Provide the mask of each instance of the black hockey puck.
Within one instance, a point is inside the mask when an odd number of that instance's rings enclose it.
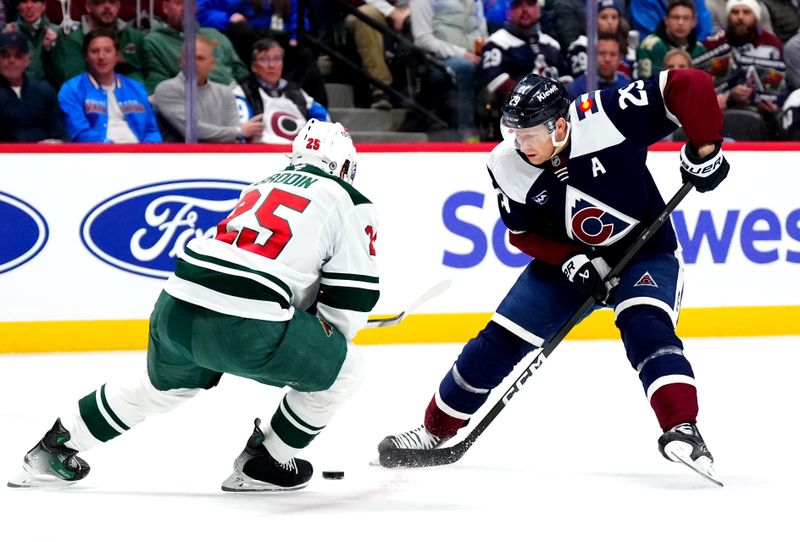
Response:
[[[344,472],[342,471],[323,471],[321,476],[325,479],[334,480],[339,480],[344,478]]]

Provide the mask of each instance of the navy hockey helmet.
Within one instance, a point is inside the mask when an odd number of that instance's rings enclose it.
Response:
[[[504,127],[515,129],[522,129],[545,124],[549,133],[555,129],[555,122],[558,118],[567,116],[570,103],[567,91],[562,83],[554,79],[531,73],[525,76],[517,84],[507,99],[502,109],[502,117],[501,122]]]

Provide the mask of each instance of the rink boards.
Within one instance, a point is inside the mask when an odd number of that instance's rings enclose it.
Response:
[[[147,344],[147,316],[183,245],[194,236],[212,234],[215,224],[230,211],[241,188],[287,166],[288,148],[238,145],[162,146],[61,145],[57,146],[0,146],[2,169],[0,201],[0,352],[141,349]],[[356,187],[376,204],[380,220],[376,245],[381,271],[382,295],[375,314],[396,314],[434,283],[447,277],[454,285],[396,327],[362,331],[356,339],[362,343],[462,342],[479,330],[529,259],[508,245],[484,162],[492,145],[453,145],[360,145]],[[732,144],[727,148],[732,174],[718,190],[707,194],[692,193],[672,216],[684,258],[686,283],[679,332],[685,337],[800,334],[800,184],[797,179],[800,145]],[[666,200],[680,187],[677,145],[665,144],[654,148],[647,162]],[[590,339],[617,337],[610,311],[600,311],[583,322],[569,338]]]

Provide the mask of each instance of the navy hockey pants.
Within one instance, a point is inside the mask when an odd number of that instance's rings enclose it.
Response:
[[[565,280],[556,267],[531,262],[524,270],[500,304],[488,325],[473,339],[466,344],[455,364],[442,381],[434,398],[435,406],[449,417],[465,421],[483,405],[492,389],[499,385],[525,355],[545,343],[571,318],[586,298],[586,294],[577,286]],[[610,301],[631,365],[638,371],[645,391],[652,403],[654,394],[665,384],[680,382],[694,386],[692,368],[682,354],[682,344],[673,331],[679,315],[683,278],[682,265],[674,255],[661,253],[640,253],[629,265],[622,274]],[[663,423],[671,423],[672,418],[693,417],[684,410],[665,415]],[[654,403],[660,422],[663,417]]]

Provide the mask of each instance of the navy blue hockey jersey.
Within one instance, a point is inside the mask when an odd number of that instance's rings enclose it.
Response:
[[[568,73],[563,55],[561,55],[560,46],[554,38],[542,33],[536,33],[530,36],[526,36],[509,24],[505,27],[491,34],[482,49],[482,59],[478,73],[478,82],[481,87],[485,87],[492,93],[498,92],[503,99],[521,78],[530,73],[534,73],[556,79]]]
[[[491,152],[487,165],[498,196],[501,218],[511,232],[512,243],[542,261],[559,265],[567,256],[594,246],[613,266],[639,231],[638,224],[648,225],[660,214],[665,204],[646,165],[647,147],[660,140],[683,124],[696,146],[720,139],[719,132],[722,124],[710,78],[706,75],[693,74],[691,70],[664,71],[649,80],[636,80],[622,89],[608,89],[582,95],[569,108],[570,142],[561,152],[540,166],[535,166],[519,151],[513,139],[502,142]],[[674,252],[678,247],[673,227],[664,225],[648,242],[644,250]],[[535,247],[527,250],[516,239],[530,234]],[[706,104],[713,100],[717,111],[697,109],[695,102]],[[675,177],[679,175],[679,164],[676,158]]]

